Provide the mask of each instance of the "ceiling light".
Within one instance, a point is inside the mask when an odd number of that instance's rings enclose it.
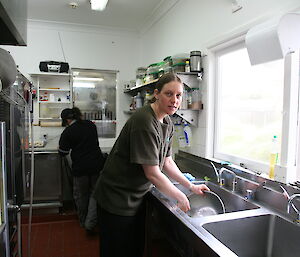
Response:
[[[98,78],[94,77],[96,78],[88,77],[73,77],[73,80],[84,81],[98,81],[99,82],[105,80],[102,78]]]
[[[90,0],[91,5],[91,9],[94,10],[99,11],[103,11],[106,7],[108,0]]]

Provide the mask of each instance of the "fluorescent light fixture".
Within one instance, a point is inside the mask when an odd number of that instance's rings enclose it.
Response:
[[[98,81],[99,82],[105,80],[103,78],[99,78],[85,77],[73,77],[73,80],[82,81]]]
[[[73,84],[73,87],[76,88],[95,88],[95,85],[92,83],[78,82],[75,81]]]
[[[107,4],[108,0],[90,0],[91,4],[91,9],[94,10],[99,11],[103,11],[105,8]]]

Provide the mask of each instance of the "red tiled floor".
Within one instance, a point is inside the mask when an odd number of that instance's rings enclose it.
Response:
[[[51,222],[51,217],[46,217],[46,222],[40,222],[44,219],[42,217],[38,217],[32,220],[39,221],[32,223],[31,238],[31,257],[99,257],[99,241],[98,236],[87,236],[84,229],[80,227],[76,216],[69,216],[69,221],[65,216],[60,221],[58,215],[55,215]],[[155,240],[153,242],[152,257],[180,257],[171,246],[165,240]],[[22,248],[23,257],[28,257],[28,224],[22,224],[22,242],[23,250]]]
[[[31,250],[31,257],[69,257],[73,256],[80,257],[99,257],[99,243],[98,236],[91,237],[86,235],[84,229],[80,227],[77,220],[65,220],[61,221],[57,221],[44,223],[32,223]],[[27,242],[28,234],[28,225],[22,225],[23,237],[23,256],[26,257],[28,256],[27,248],[28,240]]]

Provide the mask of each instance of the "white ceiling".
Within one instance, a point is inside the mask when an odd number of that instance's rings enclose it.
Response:
[[[55,22],[73,23],[84,24],[108,27],[112,27],[120,29],[126,29],[138,31],[142,29],[143,26],[159,8],[165,0],[109,0],[106,9],[103,11],[92,11],[90,8],[89,0],[28,0],[28,19],[36,20],[57,21]],[[78,8],[74,9],[70,8],[69,3],[74,2],[78,3]]]

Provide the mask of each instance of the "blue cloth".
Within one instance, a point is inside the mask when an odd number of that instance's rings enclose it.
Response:
[[[195,179],[195,177],[189,173],[183,173],[184,176],[190,181],[194,181]]]

